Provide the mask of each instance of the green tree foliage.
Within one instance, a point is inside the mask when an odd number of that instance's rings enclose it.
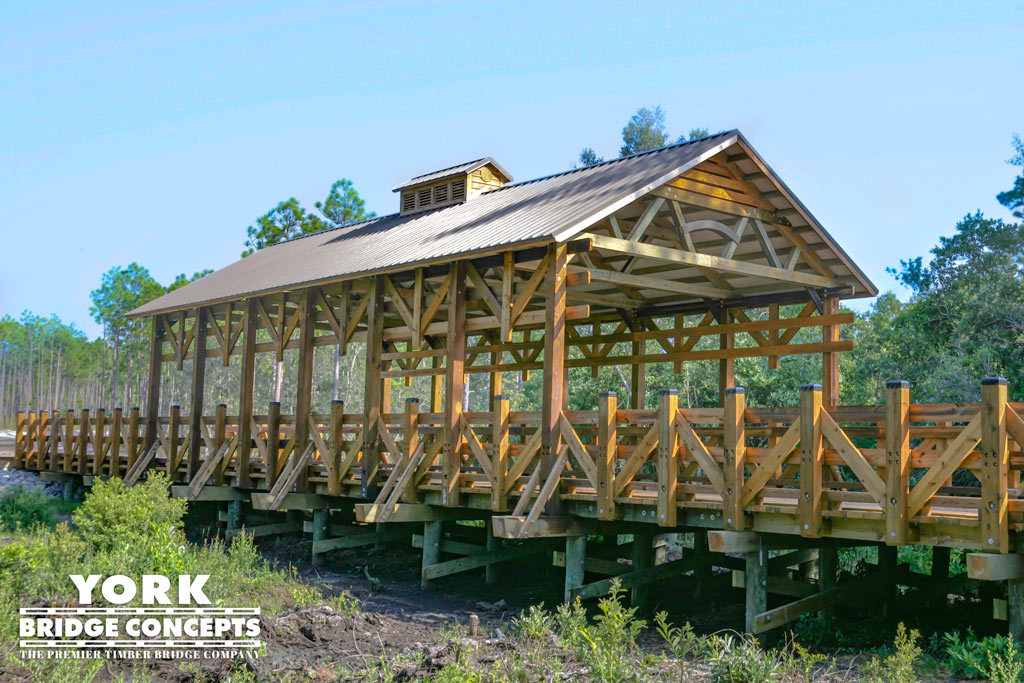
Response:
[[[1024,170],[1016,177],[1013,187],[1009,190],[1001,193],[996,197],[1000,203],[1012,211],[1015,217],[1024,219]],[[1013,142],[1016,154],[1007,162],[1018,167],[1024,168],[1024,142],[1019,135],[1014,135]]]
[[[315,206],[326,219],[336,227],[344,227],[348,225],[375,217],[375,212],[365,210],[365,201],[361,198],[349,179],[340,179],[333,184],[326,200],[322,202],[316,202]]]
[[[576,166],[577,168],[593,166],[605,162],[604,158],[598,155],[593,148],[587,147],[580,152]]]
[[[365,202],[361,198],[350,180],[342,179],[333,184],[327,198],[322,202],[316,202],[315,207],[324,217],[309,212],[293,197],[280,203],[266,214],[257,218],[256,225],[247,227],[247,237],[242,257],[246,257],[262,249],[287,240],[333,227],[342,227],[377,215],[365,209]]]
[[[658,105],[652,108],[643,107],[638,110],[622,130],[623,143],[619,152],[620,157],[634,154],[662,147],[668,144],[669,138],[665,123],[665,114],[661,107]]]
[[[192,276],[188,276],[183,273],[178,275],[172,283],[166,287],[166,292],[171,292],[181,288],[190,283],[200,279],[214,272],[212,269],[205,269],[195,272]]]
[[[246,249],[241,254],[243,258],[269,246],[306,234],[319,231],[328,227],[324,220],[307,212],[294,197],[280,203],[266,214],[257,218],[256,225],[247,227]]]
[[[651,108],[642,107],[632,116],[622,130],[622,143],[618,156],[623,157],[659,148],[673,143],[665,125],[665,111],[658,105]],[[590,146],[580,151],[576,164],[576,168],[593,166],[604,161]],[[674,142],[679,143],[708,136],[708,128],[694,128],[687,134],[681,134]]]

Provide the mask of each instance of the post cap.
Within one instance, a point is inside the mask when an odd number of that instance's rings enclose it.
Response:
[[[340,400],[332,400],[331,403],[331,405],[344,405],[344,401]]]
[[[122,411],[122,408],[120,407],[116,407],[113,409],[115,412]]]
[[[659,391],[659,395],[664,396],[678,395],[678,390],[674,389],[662,389]]]
[[[228,406],[224,403],[220,403],[215,406],[219,409],[222,408],[226,409],[227,407]]]
[[[727,387],[724,391],[725,395],[745,394],[745,387]]]
[[[180,410],[181,406],[177,404],[171,406],[171,409],[175,409]]]
[[[1007,385],[1007,379],[1003,377],[995,376],[997,377],[987,377],[982,379],[981,382],[982,386],[989,385]]]
[[[812,384],[803,384],[800,388],[801,392],[814,391],[818,392],[822,391],[822,384],[810,383]]]
[[[139,406],[132,406],[129,410],[136,411],[140,410]]]
[[[910,384],[909,381],[899,380],[891,380],[886,382],[886,389],[904,389],[909,388]]]
[[[412,397],[410,398],[406,398],[405,403],[408,404],[417,404],[421,401],[419,398]]]
[[[495,401],[510,401],[510,399],[509,395],[503,394],[497,394],[493,397]]]
[[[600,398],[613,398],[617,397],[617,393],[614,391],[602,391],[598,393]]]
[[[281,406],[281,402],[277,401],[272,401],[267,405],[274,407],[279,407]]]

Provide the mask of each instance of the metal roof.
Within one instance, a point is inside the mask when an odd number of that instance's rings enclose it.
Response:
[[[513,180],[512,176],[499,164],[492,157],[487,157],[468,162],[415,177],[393,188],[394,192],[410,187],[441,180],[458,175],[469,174],[483,166],[489,164],[495,167],[509,182]]]
[[[749,146],[738,131],[732,130],[704,138],[504,187],[478,195],[464,203],[409,215],[391,214],[341,228],[321,231],[269,247],[131,311],[131,316],[150,315],[380,272],[393,271],[517,244],[563,241],[707,159],[740,141]],[[843,259],[849,259],[812,217],[812,226]],[[875,288],[854,265],[851,272],[869,295]]]

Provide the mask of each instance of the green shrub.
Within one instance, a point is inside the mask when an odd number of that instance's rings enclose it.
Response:
[[[774,651],[766,651],[752,638],[734,636],[730,634],[709,636],[706,640],[708,660],[711,666],[710,673],[713,683],[761,683],[781,679],[785,672],[783,664],[779,660]]]
[[[27,529],[37,525],[42,525],[52,527],[54,523],[53,506],[50,498],[36,488],[27,489],[20,485],[13,487],[4,495],[0,499],[0,524],[4,529],[15,530]]]
[[[955,676],[966,678],[980,678],[984,676],[993,655],[997,656],[1001,659],[1007,655],[1013,646],[1012,639],[1008,636],[993,636],[977,639],[972,630],[968,629],[963,637],[956,631],[946,633],[942,636],[942,640],[949,670]]]
[[[1021,659],[1020,653],[1014,641],[1008,638],[1007,646],[1004,651],[990,651],[986,652],[987,662],[985,673],[991,683],[1017,683],[1024,672],[1024,663]]]
[[[656,630],[664,640],[670,652],[677,663],[680,683],[684,682],[686,675],[686,659],[689,653],[693,651],[701,640],[694,632],[688,622],[682,627],[675,627],[667,621],[667,612],[661,611],[655,615]]]
[[[169,497],[169,480],[163,473],[153,472],[145,482],[128,487],[119,479],[97,481],[90,493],[73,515],[73,521],[83,539],[95,547],[106,550],[125,545],[145,545],[155,536],[168,538],[183,530],[183,520],[187,507],[187,501]]]
[[[914,663],[922,656],[922,650],[917,644],[921,634],[916,630],[907,631],[905,626],[901,621],[897,628],[897,634],[894,641],[894,651],[882,661],[874,656],[864,669],[865,680],[869,683],[915,683],[918,679],[915,672]]]
[[[614,578],[609,595],[599,601],[599,613],[595,618],[595,626],[583,630],[580,635],[584,643],[579,649],[580,659],[587,667],[594,680],[612,683],[643,680],[647,663],[646,659],[636,657],[636,638],[646,627],[646,621],[636,618],[637,607],[626,608],[621,601],[626,591],[622,589],[620,579]]]

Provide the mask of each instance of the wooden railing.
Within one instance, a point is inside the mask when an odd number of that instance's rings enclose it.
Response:
[[[417,400],[407,401],[404,412],[383,414],[369,423],[363,414],[346,414],[342,403],[309,418],[306,443],[300,445],[295,416],[282,414],[277,403],[249,419],[249,448],[240,447],[239,417],[227,416],[224,406],[200,420],[199,439],[193,439],[189,418],[176,407],[157,419],[154,434],[148,434],[138,410],[19,413],[12,466],[30,470],[97,476],[118,476],[133,484],[149,469],[165,470],[174,481],[189,485],[192,499],[206,486],[228,485],[270,491],[276,507],[291,491],[360,496],[374,501],[375,521],[388,521],[401,503],[432,502],[459,507],[469,495],[487,495],[491,511],[536,522],[550,500],[585,502],[598,520],[623,518],[626,508],[640,507],[641,519],[674,528],[687,510],[720,512],[722,527],[732,530],[760,529],[813,537],[834,535],[881,541],[894,545],[913,543],[957,544],[1008,553],[1011,533],[1024,530],[1024,495],[1019,478],[1024,465],[1024,404],[1007,403],[1005,382],[985,380],[980,404],[910,404],[907,383],[889,383],[884,405],[825,407],[819,385],[804,386],[798,407],[761,408],[747,406],[743,389],[728,390],[723,408],[680,409],[676,393],[663,390],[656,410],[619,410],[614,393],[601,393],[597,411],[562,411],[558,423],[559,447],[544,467],[540,411],[510,411],[507,397],[496,397],[492,411],[463,413],[446,426],[444,414],[420,412]],[[190,450],[199,443],[195,463]]]

